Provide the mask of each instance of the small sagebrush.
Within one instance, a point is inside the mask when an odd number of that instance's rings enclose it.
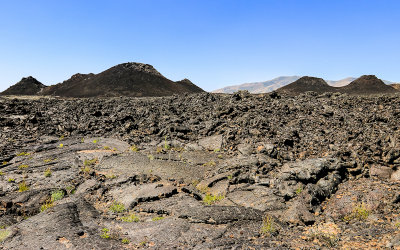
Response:
[[[130,215],[122,217],[121,218],[122,221],[127,222],[139,222],[140,218],[139,220],[139,217],[134,214],[130,214]]]
[[[116,213],[121,213],[125,211],[126,210],[125,207],[122,203],[114,202],[109,208],[110,211]]]
[[[277,230],[276,227],[274,220],[271,216],[267,215],[266,215],[263,220],[263,222],[260,230],[260,234],[264,236],[271,236],[275,234]]]
[[[226,197],[223,195],[216,195],[206,194],[203,199],[203,202],[208,205],[211,205],[219,201],[224,199]]]

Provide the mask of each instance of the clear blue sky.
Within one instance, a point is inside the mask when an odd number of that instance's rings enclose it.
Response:
[[[58,83],[77,73],[98,73],[114,65],[125,62],[141,62],[151,64],[165,76],[173,80],[188,78],[201,87],[208,91],[229,85],[266,80],[283,75],[309,75],[335,80],[350,76],[357,77],[364,74],[375,74],[380,78],[392,81],[400,81],[400,0],[378,0],[258,0],[111,0],[105,1],[47,0],[0,0],[0,92],[24,77],[31,75],[47,85]]]

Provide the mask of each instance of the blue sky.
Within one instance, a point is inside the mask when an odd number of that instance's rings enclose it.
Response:
[[[374,74],[383,79],[400,82],[400,1],[380,0],[259,0],[110,0],[106,1],[44,0],[0,0],[0,92],[24,77],[31,75],[47,85],[58,83],[77,73],[98,73],[114,65],[125,62],[141,62],[151,64],[165,76],[173,80],[188,78],[204,89],[209,91],[229,85],[268,80],[281,75],[309,75],[335,80],[350,76],[357,77],[364,74]]]

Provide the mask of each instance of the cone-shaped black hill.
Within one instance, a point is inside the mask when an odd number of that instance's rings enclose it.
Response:
[[[29,77],[25,77],[23,78],[17,83],[13,85],[1,93],[3,95],[35,95],[45,88],[46,86],[30,75]]]
[[[390,86],[385,84],[382,80],[378,78],[374,75],[363,75],[350,83],[350,84],[341,88],[340,89],[341,92],[351,94],[377,94],[394,93],[398,91],[394,88]]]
[[[176,82],[170,80],[166,78],[161,74],[152,66],[148,64],[138,63],[123,63],[110,68],[98,74],[75,74],[69,79],[63,82],[46,88],[42,94],[69,97],[86,97],[109,96],[131,96],[135,97],[156,96],[167,96],[175,94],[194,93],[203,92],[203,90],[189,81],[185,80]]]
[[[318,78],[314,77],[304,76],[294,82],[287,85],[283,87],[278,89],[277,92],[280,92],[288,94],[292,94],[296,95],[304,92],[311,91],[319,93],[330,92],[337,92],[336,88],[333,87],[327,84],[322,78]]]

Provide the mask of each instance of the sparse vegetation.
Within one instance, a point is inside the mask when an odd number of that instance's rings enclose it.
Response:
[[[100,231],[102,231],[102,234],[99,236],[104,239],[109,239],[110,237],[110,232],[109,234],[110,230],[108,228],[104,228]]]
[[[223,195],[216,195],[206,194],[203,199],[203,202],[208,205],[211,205],[219,201],[224,199],[226,197]]]
[[[95,144],[99,143],[98,142],[98,140],[93,140],[92,142]]]
[[[124,238],[121,240],[122,244],[129,244],[130,242],[130,240],[126,238]]]
[[[114,213],[121,213],[125,211],[125,207],[122,203],[114,202],[109,208],[110,211]]]
[[[370,213],[370,211],[366,208],[364,203],[359,203],[361,204],[356,204],[353,209],[352,213],[343,217],[343,221],[348,222],[354,219],[360,220],[366,220],[368,217]]]
[[[121,220],[125,222],[139,222],[140,218],[139,220],[139,217],[132,213],[133,214],[129,214],[128,216],[121,217]]]
[[[87,174],[92,170],[89,166],[86,166],[82,168],[81,171]]]
[[[215,161],[210,161],[208,162],[203,164],[203,166],[207,167],[208,166],[216,166],[216,165]]]
[[[0,242],[2,242],[10,235],[10,231],[9,231],[6,229],[1,229],[0,232]]]
[[[166,151],[170,149],[170,146],[167,141],[167,136],[165,136],[164,141],[164,150],[166,150]]]
[[[110,173],[111,174],[107,174],[106,177],[108,179],[114,179],[118,177],[114,174]]]
[[[84,162],[84,166],[88,166],[95,165],[97,163],[98,159],[96,158],[92,158],[94,159],[86,159]]]
[[[17,156],[28,156],[32,153],[22,152],[20,153],[18,153]]]
[[[15,179],[14,178],[10,178],[9,177],[8,182],[11,183],[15,182]]]
[[[260,230],[260,234],[268,237],[274,235],[277,231],[277,229],[274,220],[272,216],[267,215],[263,218],[263,222]]]
[[[49,159],[44,159],[44,161],[43,159],[44,163],[49,163],[58,159],[54,158],[56,159],[47,158]]]
[[[3,166],[8,164],[8,162],[7,161],[3,161],[2,164]]]
[[[49,168],[47,168],[44,173],[44,176],[47,177],[51,177],[52,173],[51,169]]]
[[[295,193],[298,195],[302,192],[302,186],[300,186],[296,189]]]
[[[51,194],[51,200],[53,201],[57,201],[63,199],[64,195],[64,191],[60,190],[56,190],[58,191],[53,191]]]
[[[23,164],[19,166],[18,165],[18,169],[25,169],[29,167],[29,165]]]
[[[0,176],[3,176],[4,174],[0,169]]]
[[[158,221],[164,219],[164,217],[160,216],[158,217],[154,217],[153,216],[152,221]]]
[[[112,149],[108,146],[104,146],[103,149],[106,150],[110,150]]]
[[[62,148],[64,147],[64,144],[58,144],[60,145],[57,147]]]
[[[151,154],[147,155],[147,156],[150,161],[152,161],[156,158]]]
[[[51,200],[46,201],[43,205],[42,205],[40,209],[41,211],[42,212],[54,206],[54,202]]]
[[[23,181],[19,184],[19,192],[29,191],[27,190],[29,190],[29,186],[26,184],[25,180]]]
[[[139,149],[136,145],[132,145],[130,148],[131,151],[134,152],[138,152],[139,150]]]

